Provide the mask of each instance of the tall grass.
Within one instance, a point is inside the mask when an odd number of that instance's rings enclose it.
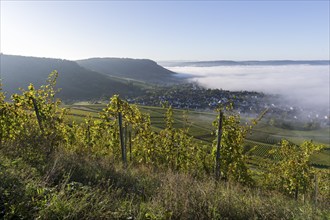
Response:
[[[175,172],[170,170],[161,170],[151,167],[131,164],[126,170],[119,164],[114,164],[106,157],[96,158],[86,154],[71,152],[60,149],[55,153],[51,160],[43,161],[42,165],[43,169],[40,169],[40,162],[34,164],[17,154],[13,155],[9,149],[1,148],[0,153],[0,217],[6,219],[326,219],[330,217],[327,205],[320,204],[316,209],[311,202],[296,201],[275,192],[241,186],[232,182],[217,182],[211,177],[194,177],[186,173]]]

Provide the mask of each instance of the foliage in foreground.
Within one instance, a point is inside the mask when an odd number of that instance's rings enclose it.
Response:
[[[264,184],[269,187],[273,188],[286,193],[289,195],[293,195],[297,199],[299,194],[305,195],[308,192],[315,191],[316,184],[317,185],[321,186],[321,193],[329,193],[329,183],[321,181],[321,185],[317,181],[317,176],[322,177],[316,169],[309,165],[310,158],[312,154],[321,150],[323,146],[314,144],[312,141],[306,141],[300,146],[293,144],[286,140],[282,140],[280,147],[274,149],[269,153],[273,156],[273,160],[269,163],[271,164],[266,168],[267,170],[264,175]]]
[[[233,113],[224,118],[221,166],[222,177],[226,182],[215,183],[212,177],[214,164],[215,146],[201,146],[193,141],[188,132],[189,127],[179,129],[173,127],[173,114],[171,106],[166,110],[166,127],[158,133],[151,130],[150,116],[141,113],[137,107],[122,100],[117,96],[112,97],[109,104],[100,114],[101,120],[94,120],[89,116],[82,125],[71,122],[66,117],[66,110],[59,107],[60,101],[55,99],[56,71],[50,75],[49,84],[37,90],[31,85],[20,95],[14,95],[11,102],[5,102],[5,95],[0,92],[0,149],[1,153],[0,164],[0,216],[7,218],[73,219],[118,218],[156,219],[185,219],[189,218],[202,219],[217,219],[226,218],[235,219],[258,218],[263,219],[323,217],[330,214],[326,210],[329,206],[329,187],[320,188],[318,208],[313,208],[308,199],[305,205],[268,190],[270,186],[292,198],[292,191],[296,190],[310,196],[313,192],[313,171],[308,162],[310,155],[321,148],[308,142],[294,150],[285,141],[277,154],[283,155],[278,160],[274,160],[274,166],[265,165],[271,172],[278,175],[267,176],[265,185],[257,184],[259,188],[247,188],[255,184],[245,160],[242,143],[249,127],[240,124],[239,115]],[[119,129],[118,122],[120,112],[123,117],[124,140],[127,147],[129,161],[126,169],[120,168],[122,153],[120,146]],[[322,175],[326,183],[330,174]],[[284,157],[289,153],[295,153],[293,157]]]

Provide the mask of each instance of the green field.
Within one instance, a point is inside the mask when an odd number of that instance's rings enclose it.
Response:
[[[286,139],[296,144],[300,144],[305,140],[312,140],[316,143],[325,144],[325,149],[312,157],[312,164],[323,167],[330,167],[330,128],[324,128],[316,130],[306,131],[291,130],[275,127],[268,124],[262,119],[252,130],[248,135],[245,142],[246,151],[251,158],[249,160],[257,160],[268,156],[268,152],[279,143],[282,139]],[[206,145],[211,145],[215,137],[212,133],[214,129],[212,123],[216,117],[216,113],[212,112],[186,111],[178,109],[173,109],[174,127],[178,128],[189,127],[189,134],[195,138],[200,143]],[[84,121],[84,118],[89,115],[94,118],[99,118],[98,113],[106,106],[103,104],[93,104],[81,103],[75,105],[65,106],[70,109],[69,114],[73,120],[79,123]],[[144,113],[150,114],[152,129],[157,132],[165,127],[164,116],[165,110],[159,107],[143,106],[139,106],[139,109]],[[188,123],[185,122],[184,114],[188,118]],[[244,122],[249,119],[243,118]]]

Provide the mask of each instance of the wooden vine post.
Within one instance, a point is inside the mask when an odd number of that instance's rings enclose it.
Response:
[[[315,172],[314,177],[314,185],[315,183],[314,188],[314,209],[316,209],[317,205],[318,191],[318,182],[317,175]]]
[[[87,143],[90,148],[91,145],[90,130],[90,121],[88,121],[86,133],[87,139]]]
[[[130,157],[130,161],[132,161],[132,144],[131,131],[129,131],[129,145]]]
[[[124,143],[126,154],[126,159],[127,157],[127,149],[128,143],[127,145],[128,141],[128,125],[124,127]]]
[[[33,103],[34,108],[38,122],[40,130],[41,130],[42,133],[43,131],[42,120],[40,115],[36,100],[34,99],[36,98],[31,97],[31,99]]]
[[[220,110],[219,117],[218,128],[217,143],[216,160],[216,171],[215,173],[217,182],[220,178],[220,156],[221,142],[222,130],[223,114],[222,110]]]
[[[122,155],[122,160],[125,168],[127,166],[126,153],[126,149],[125,145],[123,129],[122,124],[122,113],[120,112],[118,113],[119,125],[119,131],[121,147]]]

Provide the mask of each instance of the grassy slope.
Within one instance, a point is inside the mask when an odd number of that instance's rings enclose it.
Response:
[[[35,162],[13,157],[9,149],[0,149],[0,196],[0,219],[151,219],[327,219],[330,214],[326,204],[320,204],[315,209],[312,203],[293,200],[278,193],[269,191],[249,188],[229,182],[225,183],[221,182],[217,184],[211,177],[195,178],[187,174],[153,169],[143,166],[134,166],[124,169],[118,164],[109,164],[109,158],[94,158],[87,154],[57,151],[52,160],[44,161],[44,169],[38,169]]]
[[[305,131],[289,130],[271,126],[262,121],[258,125],[254,127],[250,135],[249,134],[246,141],[247,149],[250,149],[256,146],[255,150],[251,153],[258,161],[258,157],[264,157],[270,149],[272,149],[273,145],[279,143],[281,139],[287,139],[297,144],[301,143],[305,140],[309,140],[311,139],[317,143],[320,143],[325,145],[327,149],[312,157],[312,162],[316,164],[330,166],[329,133],[329,128],[325,128],[317,130]],[[216,117],[216,113],[191,111],[187,112],[189,125],[185,125],[183,115],[185,111],[183,110],[175,109],[173,113],[174,117],[174,127],[178,127],[189,126],[189,134],[202,144],[210,145],[215,138],[211,133],[214,128],[212,126],[212,122]],[[106,105],[72,105],[71,108],[71,113],[75,121],[81,122],[86,115],[90,115],[93,117],[97,118],[98,116],[97,112],[102,110]],[[163,128],[164,128],[164,109],[159,107],[143,106],[139,106],[139,108],[142,112],[150,114],[152,126],[156,132]]]

